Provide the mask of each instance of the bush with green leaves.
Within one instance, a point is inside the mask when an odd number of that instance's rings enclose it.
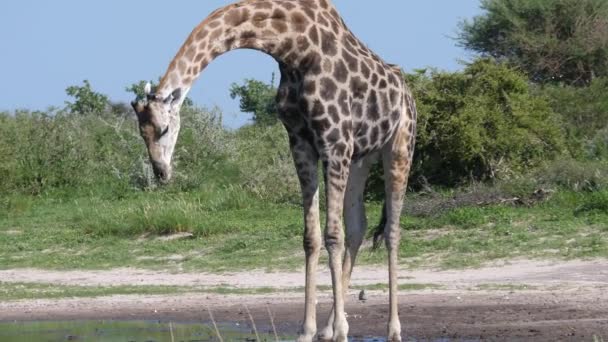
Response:
[[[87,114],[104,112],[109,104],[109,99],[107,96],[93,90],[89,81],[84,79],[82,86],[71,86],[66,89],[67,95],[74,98],[74,102],[66,102],[67,109],[70,113]]]
[[[521,173],[539,165],[541,161],[553,159],[564,152],[564,136],[558,116],[552,111],[546,99],[533,93],[525,76],[505,64],[488,59],[479,59],[470,64],[461,72],[423,71],[405,76],[413,89],[419,112],[417,131],[417,142],[413,172],[413,181],[422,177],[432,184],[453,185],[469,180],[487,180]]]
[[[123,196],[130,191],[152,187],[155,183],[149,166],[145,145],[139,134],[134,114],[119,116],[103,113],[95,115],[78,115],[63,111],[55,111],[47,113],[22,111],[11,114],[0,114],[0,150],[0,190],[34,194],[40,194],[62,189],[67,191],[84,193],[91,192]],[[228,134],[222,127],[220,115],[188,106],[182,112],[182,130],[175,154],[176,180],[172,187],[178,189],[200,188],[209,182],[234,181],[229,179],[239,171],[226,160],[231,150]]]
[[[561,116],[567,135],[567,145],[572,155],[576,157],[591,158],[608,158],[608,154],[601,151],[605,148],[606,131],[608,131],[608,77],[594,79],[588,87],[575,87],[559,85],[546,85],[541,90],[542,95],[546,95],[552,108]]]
[[[232,157],[238,165],[243,186],[248,191],[265,200],[297,203],[301,203],[299,182],[290,150],[287,134],[281,123],[269,126],[251,125],[240,128],[233,136],[236,147],[236,152]]]
[[[262,125],[272,125],[278,122],[278,117],[277,113],[276,100],[277,89],[274,85],[274,74],[273,74],[271,83],[267,84],[264,82],[252,79],[246,79],[242,85],[232,84],[230,91],[230,96],[234,99],[238,97],[240,100],[240,108],[242,112],[253,114],[253,120],[255,124]]]

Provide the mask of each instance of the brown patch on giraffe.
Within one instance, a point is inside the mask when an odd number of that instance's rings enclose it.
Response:
[[[258,9],[263,9],[265,10],[272,9],[273,6],[272,3],[266,2],[257,2],[253,5]]]
[[[249,11],[245,8],[241,9],[235,9],[228,11],[224,17],[224,20],[227,25],[235,27],[240,25],[248,21],[249,19]]]
[[[258,11],[253,14],[252,19],[251,21],[254,26],[261,29],[262,28],[266,27],[267,23],[267,19],[269,18],[269,13],[265,12]]]
[[[313,104],[313,107],[310,113],[313,118],[317,118],[323,116],[325,113],[325,108],[321,102],[322,101],[316,100],[315,100]]]
[[[389,94],[390,102],[392,106],[396,106],[398,104],[399,98],[399,94],[396,89],[392,88],[389,90]]]
[[[221,24],[219,20],[212,20],[214,21],[210,21],[207,25],[207,27],[208,27],[212,29],[219,27]]]
[[[309,32],[309,36],[313,45],[319,45],[319,36],[317,27],[313,25],[310,29]]]
[[[345,83],[348,79],[348,71],[344,62],[342,59],[338,59],[340,60],[335,61],[334,70],[334,77],[337,81],[341,83]]]
[[[286,1],[282,1],[278,3],[285,9],[288,11],[290,11],[294,9],[295,7],[295,5],[291,2]]]
[[[361,72],[364,78],[369,78],[371,71],[367,64],[364,60],[361,60],[360,65]]]
[[[374,73],[372,76],[371,80],[370,81],[372,86],[377,86],[379,79],[378,75]]]
[[[340,118],[337,107],[334,105],[329,105],[328,108],[328,113],[331,119],[334,124],[338,124],[340,122]]]
[[[340,31],[340,25],[338,21],[334,18],[331,18],[330,22],[329,20],[332,29],[334,33],[334,34],[338,35]]]
[[[304,86],[303,86],[305,94],[309,95],[313,95],[316,91],[316,83],[315,81],[307,80],[306,82],[305,80]]]
[[[330,146],[334,145],[338,142],[339,142],[341,137],[340,130],[337,128],[333,128],[325,137],[326,141]]]
[[[331,124],[328,118],[324,118],[318,119],[313,118],[311,125],[317,132],[324,132],[328,130],[331,126]]]
[[[309,72],[314,75],[319,75],[321,72],[320,62],[321,56],[317,53],[313,51],[310,51],[300,62],[300,68]]]
[[[196,52],[196,48],[194,46],[190,45],[190,46],[186,51],[184,55],[185,58],[189,60],[192,60],[195,56]]]
[[[288,38],[283,41],[275,53],[279,56],[284,56],[288,54],[293,48],[293,40]]]
[[[205,56],[205,53],[202,52],[197,54],[194,60],[195,63],[200,63]]]
[[[205,29],[201,29],[196,33],[195,37],[197,41],[203,40],[208,35],[209,31]]]
[[[354,73],[358,72],[358,69],[359,61],[345,49],[342,50],[342,55],[350,71]]]
[[[305,32],[308,27],[309,23],[309,21],[303,13],[299,12],[296,11],[291,14],[291,24],[295,32]]]
[[[357,53],[357,51],[354,47],[351,40],[349,35],[344,35],[342,39],[342,42],[345,49],[350,53],[354,55],[358,54]]]
[[[324,54],[328,56],[335,56],[338,52],[336,45],[336,39],[335,35],[331,32],[321,29],[321,47]]]
[[[277,8],[273,13],[271,17],[272,21],[271,22],[271,26],[279,33],[285,33],[288,29],[285,12]]]
[[[358,98],[363,99],[367,93],[368,89],[368,84],[358,76],[355,76],[351,78],[350,87],[351,92],[354,98]]]
[[[376,90],[371,90],[367,103],[367,114],[369,118],[373,121],[377,121],[380,117],[380,115],[378,103],[378,98]],[[376,139],[371,139],[374,140]]]
[[[386,76],[386,72],[384,67],[380,61],[378,61],[378,63],[376,65],[376,70],[380,76],[384,77]]]
[[[334,145],[334,151],[337,156],[341,157],[345,156],[347,147],[345,143],[340,142]],[[345,159],[344,161],[346,161]],[[344,164],[343,165],[344,167]]]
[[[245,31],[243,31],[240,36],[242,40],[247,40],[256,39],[257,35],[256,32],[249,30]]]
[[[310,44],[308,38],[305,36],[301,36],[300,34],[296,40],[296,44],[298,49],[300,53],[304,53],[309,48]]]
[[[316,12],[311,8],[307,6],[303,6],[302,9],[304,12],[310,19],[313,23],[316,22]],[[315,4],[314,4],[315,6],[317,5]]]
[[[322,13],[318,15],[317,22],[320,26],[328,27],[329,25],[329,24],[324,14]]]
[[[225,49],[228,50],[232,49],[233,47],[233,45],[236,40],[236,38],[235,37],[231,37],[229,38],[228,38],[224,41]]]
[[[390,109],[388,94],[384,91],[378,93],[379,98],[379,102],[381,106],[381,109],[382,113],[386,114]]]
[[[329,101],[333,100],[335,98],[337,90],[337,85],[331,78],[325,77],[321,79],[320,84],[320,95],[324,100]]]
[[[209,40],[213,42],[214,41],[215,41],[219,38],[223,31],[221,28],[218,28],[211,33],[209,37]]]

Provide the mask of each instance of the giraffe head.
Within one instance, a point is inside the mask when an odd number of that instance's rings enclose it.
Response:
[[[161,183],[167,183],[171,178],[172,173],[171,162],[180,127],[180,122],[179,111],[182,101],[182,92],[179,88],[167,96],[162,97],[151,92],[151,85],[148,83],[145,88],[146,99],[133,101],[132,105],[137,115],[139,123],[140,133],[145,142],[153,168],[154,174]]]

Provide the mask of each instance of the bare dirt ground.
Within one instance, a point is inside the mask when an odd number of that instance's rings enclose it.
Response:
[[[400,296],[400,314],[405,337],[415,340],[445,340],[565,341],[608,341],[608,264],[607,260],[544,262],[520,260],[506,264],[476,269],[448,271],[404,269],[400,271],[400,284],[434,284],[417,290],[404,290]],[[27,300],[0,302],[0,321],[24,320],[121,319],[151,319],[181,321],[209,322],[208,307],[218,322],[238,322],[246,327],[249,319],[245,311],[245,305],[249,308],[260,331],[270,330],[269,308],[273,314],[278,330],[285,334],[293,334],[298,330],[302,317],[303,291],[255,295],[192,294],[141,296],[137,295],[47,300]],[[50,271],[22,269],[0,271],[0,281],[96,286],[136,285],[227,286],[238,288],[270,287],[280,290],[303,286],[305,277],[299,272],[266,273],[262,271],[223,274],[183,273],[174,274],[155,271],[124,269],[105,271]],[[382,336],[385,331],[387,315],[387,293],[381,290],[368,291],[368,301],[358,301],[358,290],[351,290],[347,303],[351,335],[356,336]],[[386,282],[387,274],[385,267],[356,267],[353,279],[353,286],[367,286]],[[323,326],[331,305],[330,291],[322,291],[319,295],[319,327]],[[320,270],[319,285],[330,285],[329,271]]]

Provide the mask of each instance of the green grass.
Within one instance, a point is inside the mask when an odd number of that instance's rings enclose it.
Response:
[[[302,211],[297,205],[261,202],[237,189],[211,189],[207,192],[140,192],[121,199],[91,197],[75,198],[55,196],[37,197],[10,195],[0,200],[0,269],[28,267],[55,269],[106,269],[120,267],[216,272],[257,268],[269,270],[292,270],[302,267],[304,258],[302,248]],[[402,219],[403,232],[400,253],[403,263],[412,266],[436,266],[447,268],[477,267],[488,261],[518,257],[562,259],[608,257],[608,196],[605,191],[592,193],[558,192],[548,201],[532,207],[501,205],[457,208],[432,217],[412,217],[405,215]],[[363,249],[358,262],[365,264],[384,264],[386,251]],[[375,225],[379,218],[380,204],[370,203],[367,207],[369,225]],[[191,232],[193,238],[165,241],[158,237],[180,232]]]
[[[523,284],[480,284],[475,286],[474,290],[497,291],[519,291],[534,290],[537,288],[534,286]]]
[[[0,282],[0,301],[10,301],[26,299],[86,298],[118,295],[163,295],[200,293],[209,294],[232,295],[254,295],[278,293],[304,293],[304,287],[288,287],[284,288],[266,287],[236,288],[223,283],[217,286],[164,286],[150,285],[124,286],[78,286],[20,282],[12,283]],[[442,286],[435,284],[421,284],[413,283],[399,285],[399,291],[417,291],[427,289],[441,289]],[[378,284],[353,286],[350,288],[358,290],[388,291],[388,284]],[[332,286],[320,285],[317,290],[323,292],[332,292]]]
[[[194,293],[216,294],[227,295],[250,295],[276,293],[297,292],[304,292],[303,287],[283,288],[264,287],[242,288],[237,288],[222,284],[218,286],[204,287],[206,286],[166,286],[148,285],[126,286],[76,286],[34,283],[10,283],[0,282],[0,301],[6,301],[28,299],[82,298],[86,298],[118,295],[158,295]],[[324,288],[319,290],[326,291]]]

